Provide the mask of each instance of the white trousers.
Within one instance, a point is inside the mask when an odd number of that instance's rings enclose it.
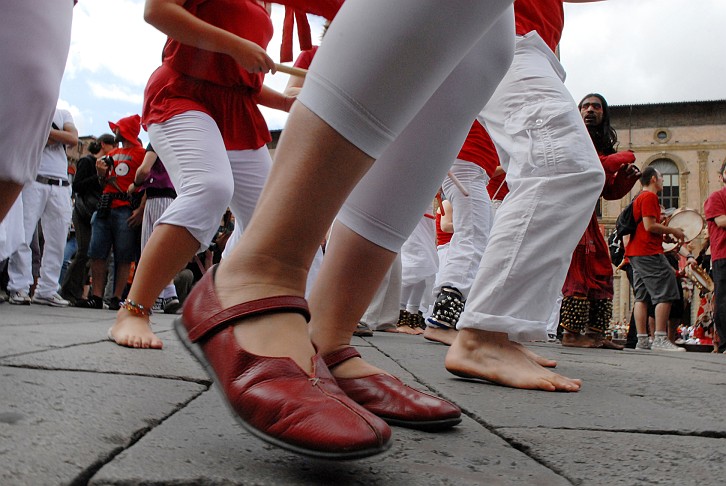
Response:
[[[40,163],[41,153],[47,141],[59,94],[60,86],[69,50],[73,4],[71,0],[0,0],[0,83],[0,143],[0,179],[25,184],[34,180]]]
[[[148,131],[152,145],[164,164],[177,193],[177,197],[155,224],[169,224],[186,228],[200,243],[199,251],[206,250],[219,226],[220,221],[227,207],[231,208],[239,225],[247,226],[272,163],[268,150],[265,146],[255,150],[227,151],[220,132],[214,120],[206,114],[198,111],[190,111],[177,115],[163,123],[150,125]]]
[[[510,340],[546,340],[546,324],[563,284],[573,251],[588,223],[604,183],[602,167],[575,103],[563,83],[565,74],[555,56],[535,32],[517,39],[513,64],[480,116],[497,148],[502,166],[506,171],[510,191],[497,213],[488,244],[464,311],[457,325],[457,329],[469,328],[508,333]]]
[[[447,250],[445,259],[439,269],[433,294],[437,295],[443,286],[455,287],[462,293],[464,300],[468,298],[469,292],[488,242],[492,219],[491,200],[486,188],[490,178],[483,169],[474,163],[457,159],[451,167],[451,173],[458,179],[469,195],[465,196],[447,175],[442,184],[444,193],[452,206],[454,232]]]
[[[489,98],[511,62],[514,37],[512,0],[464,1],[448,2],[444,8],[439,0],[347,0],[326,34],[326,38],[315,57],[298,100],[360,149],[377,160],[348,198],[337,219],[350,229],[383,248],[397,253],[428,206],[467,136],[473,120]]]
[[[400,255],[402,264],[402,273],[401,306],[409,312],[414,313],[427,310],[432,301],[432,290],[439,263],[435,241],[435,221],[424,216],[420,218],[418,223],[413,232],[402,246]]]
[[[30,243],[39,221],[43,228],[44,244],[40,270],[40,277],[35,291],[37,295],[48,296],[58,291],[65,246],[71,219],[72,211],[70,186],[58,186],[33,182],[26,185],[22,191],[24,240],[10,258],[8,268],[9,278],[8,291],[28,291],[33,282],[32,267],[32,254]]]
[[[402,286],[401,285],[401,278],[402,268],[400,255],[398,255],[384,278],[366,311],[359,321],[364,324],[370,329],[375,330],[379,330],[395,328],[398,320],[400,307]]]
[[[142,252],[152,233],[154,226],[174,199],[165,197],[160,197],[156,198],[151,198],[147,199],[144,209],[143,221],[141,231],[141,250]],[[163,289],[159,297],[163,299],[177,296],[177,292],[173,280]]]

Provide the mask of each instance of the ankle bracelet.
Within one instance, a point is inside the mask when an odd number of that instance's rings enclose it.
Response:
[[[151,309],[146,307],[131,300],[127,298],[120,305],[120,307],[140,317],[150,316],[152,313]]]

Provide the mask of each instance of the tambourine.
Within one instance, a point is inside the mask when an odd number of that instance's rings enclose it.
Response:
[[[704,290],[704,289],[708,292],[713,292],[715,287],[713,281],[706,271],[702,267],[695,265],[687,265],[684,271],[687,278],[694,282],[694,285],[700,290]]]
[[[704,228],[706,223],[704,218],[695,210],[687,208],[679,208],[673,212],[673,214],[667,218],[664,224],[669,227],[674,228],[679,228],[683,230],[685,234],[684,242],[690,242],[700,235]],[[664,242],[663,241],[663,251],[668,252],[676,249],[679,243]]]

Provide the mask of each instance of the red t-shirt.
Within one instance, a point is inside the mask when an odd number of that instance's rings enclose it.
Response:
[[[639,221],[635,234],[631,236],[630,240],[625,251],[626,256],[644,256],[660,254],[664,253],[663,248],[663,239],[662,235],[646,231],[642,218],[645,217],[654,217],[656,222],[660,222],[661,216],[660,203],[658,197],[655,193],[648,191],[642,191],[637,197],[633,205],[633,215],[636,221]]]
[[[496,168],[499,164],[499,161],[495,146],[485,129],[479,122],[475,120],[465,141],[456,159],[468,161],[474,163],[482,168],[491,179]]]
[[[115,181],[120,191],[111,183],[107,182],[102,193],[126,193],[128,188],[134,180],[135,175],[137,170],[142,163],[145,156],[146,151],[141,145],[124,148],[116,148],[107,154],[114,160],[114,168],[110,175],[116,177]],[[113,208],[121,207],[130,205],[129,200],[113,199],[111,206]]]
[[[257,105],[256,98],[262,87],[264,75],[247,73],[231,56],[192,47],[169,38],[163,50],[162,65],[151,75],[145,90],[142,119],[145,128],[151,124],[164,122],[176,115],[189,111],[200,111],[212,117],[218,126],[228,150],[243,150],[259,148],[272,139],[265,121]],[[273,34],[272,22],[266,10],[255,1],[225,0],[188,0],[183,7],[196,17],[266,48]]]
[[[712,261],[726,258],[726,229],[717,226],[714,220],[717,216],[726,215],[726,186],[722,189],[711,194],[704,203],[705,217],[707,221],[710,243],[711,255]]]
[[[554,52],[560,40],[564,24],[564,9],[562,0],[516,0],[514,4],[516,31],[516,35],[524,35],[532,31],[537,31],[540,36],[551,49]]]

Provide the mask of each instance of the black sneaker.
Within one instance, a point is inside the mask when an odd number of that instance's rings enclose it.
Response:
[[[442,287],[435,301],[432,314],[426,321],[430,324],[436,327],[449,328],[455,328],[461,314],[464,308],[464,301],[463,296],[459,290],[453,287]]]
[[[75,307],[93,309],[103,309],[103,298],[93,295],[85,300],[81,299],[76,301]]]
[[[114,296],[109,299],[107,304],[108,306],[108,310],[115,311],[119,310],[120,308],[121,299],[117,297]]]
[[[176,314],[182,306],[177,296],[167,298],[163,299],[163,310],[164,314]]]

